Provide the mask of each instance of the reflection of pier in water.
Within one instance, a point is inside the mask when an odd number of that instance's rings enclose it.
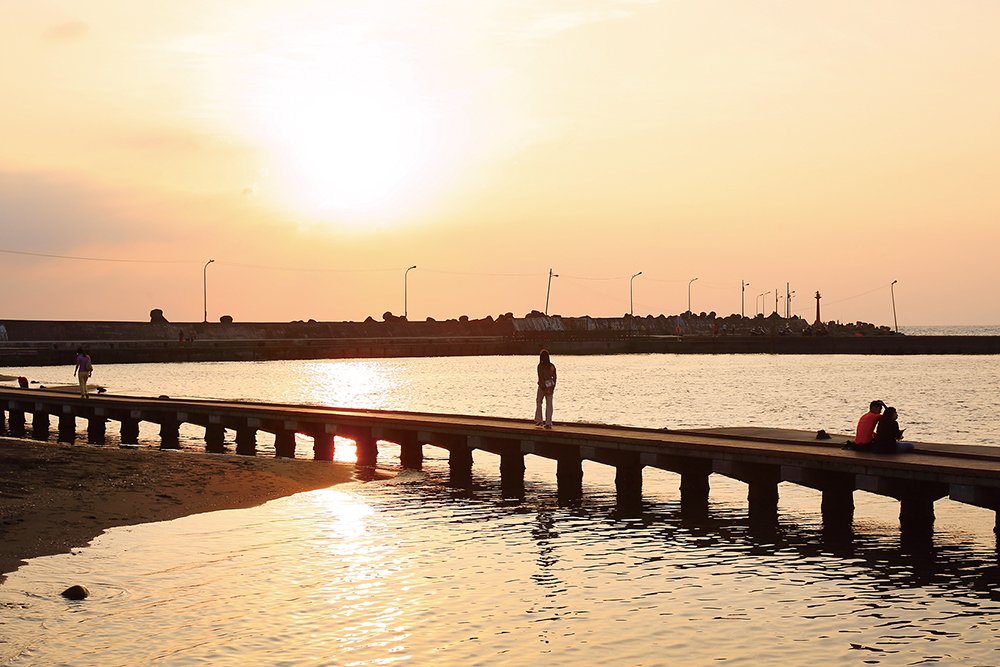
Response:
[[[590,424],[558,424],[552,431],[535,428],[527,421],[500,418],[331,408],[311,406],[102,395],[86,399],[53,391],[0,388],[0,428],[19,438],[29,433],[26,415],[31,414],[30,433],[33,438],[48,439],[53,415],[58,421],[58,440],[71,443],[77,438],[77,418],[86,420],[89,443],[104,444],[108,421],[118,422],[122,444],[138,444],[140,422],[158,423],[161,449],[178,449],[181,424],[203,426],[206,452],[224,453],[227,431],[235,432],[236,454],[256,455],[258,431],[273,433],[276,456],[295,457],[298,434],[313,438],[314,459],[333,460],[336,435],[356,442],[358,466],[375,466],[380,441],[399,444],[402,467],[421,468],[424,444],[448,450],[451,481],[458,485],[470,483],[474,451],[479,449],[499,455],[502,493],[507,499],[524,497],[524,456],[531,454],[556,461],[559,498],[569,500],[583,496],[583,460],[614,466],[618,507],[627,513],[641,508],[643,467],[660,468],[680,475],[681,507],[687,517],[708,517],[710,474],[718,474],[747,483],[750,524],[766,527],[776,525],[780,482],[789,482],[821,491],[824,529],[834,533],[850,529],[854,511],[853,491],[860,489],[899,500],[903,537],[928,537],[933,529],[935,501],[944,497],[996,511],[1000,508],[1000,450],[991,447],[923,444],[918,451],[897,457],[841,450],[842,437],[818,442],[811,433],[766,429],[718,429],[697,432],[630,428]]]

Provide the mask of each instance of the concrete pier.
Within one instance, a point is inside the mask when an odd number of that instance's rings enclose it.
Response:
[[[258,432],[274,434],[275,456],[294,457],[300,436],[313,439],[313,459],[332,460],[336,435],[355,441],[359,468],[378,465],[379,441],[398,444],[402,467],[421,468],[425,444],[449,450],[450,483],[462,489],[471,486],[474,452],[477,448],[499,456],[499,478],[504,499],[525,497],[525,456],[538,456],[555,461],[558,495],[561,502],[574,502],[585,495],[583,460],[614,467],[618,509],[631,514],[641,510],[644,467],[658,468],[678,474],[682,512],[695,520],[710,515],[711,475],[721,475],[746,483],[750,527],[772,529],[778,524],[779,483],[796,484],[821,491],[819,507],[825,530],[848,533],[853,519],[855,491],[861,490],[897,499],[902,539],[920,549],[934,535],[934,503],[943,497],[997,512],[1000,508],[1000,448],[918,442],[917,451],[901,455],[884,455],[842,450],[843,436],[817,442],[814,433],[759,428],[674,431],[581,424],[557,424],[551,429],[538,429],[526,420],[417,413],[210,401],[104,396],[81,397],[42,390],[4,388],[0,390],[0,422],[13,437],[26,436],[26,412],[31,415],[31,436],[48,437],[52,415],[58,415],[58,437],[61,442],[76,442],[76,418],[86,419],[88,442],[104,444],[108,424],[116,425],[123,445],[137,443],[141,421],[159,425],[159,447],[178,448],[181,424],[203,425],[205,451],[224,452],[227,431],[235,431],[236,454],[256,456]]]

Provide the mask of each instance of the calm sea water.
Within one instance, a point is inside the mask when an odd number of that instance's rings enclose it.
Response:
[[[424,472],[398,471],[392,446],[383,446],[379,465],[397,477],[383,482],[358,482],[271,502],[259,508],[206,514],[164,523],[113,529],[77,553],[35,559],[0,585],[0,665],[476,665],[929,664],[1000,665],[1000,582],[993,512],[939,500],[934,546],[915,552],[900,548],[896,502],[859,491],[853,536],[833,543],[823,538],[818,492],[782,484],[778,529],[762,534],[749,529],[743,484],[713,475],[710,518],[694,523],[681,516],[677,475],[644,470],[644,512],[636,519],[615,512],[613,469],[586,463],[584,501],[567,507],[557,501],[554,462],[527,456],[527,498],[520,504],[502,500],[497,457],[477,452],[473,489],[449,487],[446,452],[427,446]],[[560,358],[555,419],[675,428],[752,425],[849,432],[872,398],[882,398],[899,409],[901,423],[914,440],[1000,445],[1000,359],[995,357],[705,356],[632,355]],[[464,358],[99,366],[93,379],[113,392],[277,401],[531,418],[535,359],[526,357]],[[5,370],[52,385],[73,380],[68,368]],[[94,595],[84,602],[67,602],[57,594],[70,583],[85,583]],[[203,429],[186,430],[185,447],[198,448]],[[338,458],[350,460],[352,451],[338,442]],[[299,455],[308,456],[310,442],[302,440]],[[153,429],[141,436],[155,446]]]

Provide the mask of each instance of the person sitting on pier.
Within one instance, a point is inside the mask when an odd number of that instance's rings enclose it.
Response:
[[[885,406],[884,402],[880,400],[875,400],[870,403],[869,412],[865,414],[859,419],[856,430],[856,436],[854,442],[856,449],[866,449],[874,438],[876,427],[880,419],[882,411]]]
[[[873,452],[883,454],[904,453],[914,449],[914,444],[900,441],[903,436],[903,430],[899,428],[896,409],[892,407],[886,407],[885,412],[879,420],[871,447]]]

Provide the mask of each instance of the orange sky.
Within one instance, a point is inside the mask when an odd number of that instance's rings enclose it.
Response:
[[[686,311],[690,279],[693,311],[740,312],[740,280],[746,280],[746,313],[791,285],[793,312],[812,318],[817,290],[823,293],[824,318],[893,324],[889,284],[893,281],[899,324],[1000,324],[1000,270],[994,257],[1000,241],[1000,5],[987,2],[685,2],[638,0],[501,2],[492,0],[194,1],[0,0],[0,169],[0,251],[119,261],[90,261],[0,252],[0,319],[144,320],[157,307],[172,321],[202,320],[204,263],[208,261],[208,318],[228,314],[241,321],[350,320],[401,312],[407,266],[409,319],[471,317],[544,309],[549,268],[555,270],[549,311],[567,316],[626,314],[632,274],[636,315]]]

